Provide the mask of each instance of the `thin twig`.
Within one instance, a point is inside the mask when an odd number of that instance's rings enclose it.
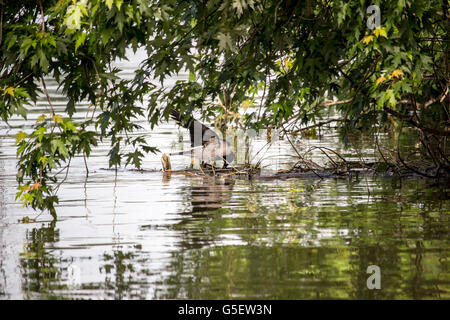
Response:
[[[47,100],[48,101],[51,113],[51,116],[53,116],[55,115],[53,107],[51,101],[43,76],[41,76],[41,80],[43,85],[44,92],[46,96]]]
[[[18,86],[18,85],[24,81],[32,75],[33,75],[33,72],[30,72],[29,74],[14,84],[14,87]]]
[[[40,7],[42,19],[41,23],[42,31],[43,32],[45,32],[45,19],[43,7],[42,2],[43,1],[39,0]]]
[[[292,147],[297,154],[304,162],[308,168],[309,169],[317,176],[321,179],[323,179],[317,172],[308,165],[304,158],[298,151],[290,139],[288,134],[285,129],[283,125],[282,124],[283,131],[284,131],[287,138]]]
[[[83,152],[83,156],[86,172],[86,181],[88,177],[89,176],[89,172],[86,158],[86,154],[87,153]]]
[[[62,183],[64,183],[67,178],[70,167],[71,159],[73,158],[69,157],[69,160],[67,166],[66,165],[67,170],[65,176],[57,185],[54,190],[55,194],[59,189],[59,187],[60,187]]]
[[[399,148],[400,142],[400,138],[402,131],[402,124],[400,124],[399,133],[397,139],[397,155],[400,162],[408,169],[422,176],[424,176],[430,178],[436,178],[423,172],[419,171],[412,167],[411,167],[405,163],[400,154],[400,146]]]
[[[2,1],[1,5],[0,22],[0,45],[2,42],[2,33],[3,19],[4,9],[4,5]]]
[[[316,127],[321,127],[324,125],[334,122],[341,122],[345,120],[340,118],[338,119],[332,119],[325,121],[316,123],[316,124],[308,126],[303,128],[298,128],[300,129],[296,130],[291,131],[291,132],[296,133],[301,131],[305,131]]]

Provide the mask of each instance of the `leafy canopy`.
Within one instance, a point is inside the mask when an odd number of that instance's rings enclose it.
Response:
[[[342,114],[342,123],[348,128],[381,128],[391,116],[419,130],[423,139],[435,140],[424,154],[440,166],[449,167],[446,150],[439,148],[449,134],[449,9],[447,1],[427,0],[366,1],[320,0],[295,1],[235,0],[89,0],[10,1],[0,0],[1,12],[0,47],[0,112],[2,121],[7,122],[12,115],[25,116],[41,92],[49,98],[50,115],[40,116],[31,133],[19,132],[16,137],[18,162],[19,199],[34,208],[47,209],[55,216],[56,191],[62,181],[56,171],[69,167],[71,159],[78,155],[89,156],[91,149],[102,139],[110,139],[109,166],[131,163],[139,168],[145,153],[158,151],[148,140],[127,133],[140,129],[135,118],[145,116],[153,126],[168,118],[170,107],[185,113],[200,111],[204,118],[213,116],[224,123],[235,121],[246,127],[261,128],[280,125],[293,120],[303,124],[314,121],[335,105]],[[113,60],[126,58],[126,49],[145,47],[148,56],[130,81],[117,77],[119,70],[110,66]],[[55,114],[44,83],[47,76],[55,78],[68,101],[65,115]],[[77,124],[72,118],[79,101],[88,100],[96,113]],[[367,26],[367,7],[374,4],[381,8],[381,25],[372,31]],[[180,81],[170,88],[165,87],[166,79],[186,69],[190,74],[189,81]],[[132,151],[125,151],[124,145],[131,146]],[[242,107],[248,111],[241,116]]]

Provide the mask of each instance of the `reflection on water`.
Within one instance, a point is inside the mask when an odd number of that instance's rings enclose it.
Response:
[[[44,99],[32,111],[27,122],[14,118],[10,127],[0,127],[0,299],[94,298],[99,299],[214,299],[221,298],[314,299],[335,298],[382,299],[427,298],[450,299],[450,189],[419,179],[403,179],[359,177],[348,179],[295,179],[270,181],[217,179],[164,174],[158,171],[141,173],[122,168],[117,172],[100,169],[107,166],[108,143],[99,146],[88,161],[89,173],[87,184],[83,159],[74,159],[66,184],[62,186],[58,221],[52,223],[48,214],[39,215],[36,222],[24,223],[17,222],[25,216],[36,218],[37,213],[23,208],[14,200],[16,188],[14,135],[17,130],[29,130],[31,124],[46,108]],[[188,133],[169,123],[142,134],[165,152],[172,152],[188,146]],[[317,140],[302,140],[298,148],[316,145],[334,148],[351,158],[352,152],[338,143],[337,134],[330,133]],[[294,152],[286,141],[279,141],[269,151],[260,153],[269,159],[277,156],[283,160],[275,169],[292,164],[290,157]],[[368,265],[378,265],[381,269],[381,290],[368,290],[366,285]],[[160,169],[160,155],[148,155],[144,167],[150,169]],[[189,167],[190,159],[185,157],[172,157],[173,168]],[[49,81],[49,89],[63,109],[66,103],[55,91],[57,85]],[[252,140],[253,156],[266,142],[263,137]],[[363,157],[370,157],[370,143],[360,140]],[[183,142],[179,144],[179,134],[183,135]],[[85,118],[81,111],[76,117]]]
[[[59,231],[55,230],[54,223],[49,223],[48,225],[44,225],[39,228],[33,228],[26,231],[26,239],[24,248],[20,255],[20,263],[22,275],[22,288],[26,298],[34,298],[38,292],[40,298],[54,298],[53,290],[64,287],[61,281],[61,271],[58,267],[61,263],[61,258],[53,255],[46,248],[48,244],[53,244],[59,240]]]
[[[2,263],[11,263],[18,257],[19,298],[46,298],[169,299],[257,298],[310,299],[335,298],[416,298],[449,298],[449,191],[427,186],[425,181],[370,180],[371,198],[366,198],[366,181],[330,180],[326,181],[292,180],[275,182],[237,181],[231,185],[221,181],[208,181],[202,178],[184,178],[172,176],[165,196],[155,200],[142,200],[142,207],[127,197],[121,198],[127,183],[118,184],[116,214],[93,211],[90,217],[68,216],[56,223],[6,224],[0,229],[3,233],[10,228],[24,231],[23,239],[11,240],[24,244],[14,257],[2,254]],[[382,290],[367,290],[367,266],[377,264],[382,270]],[[79,283],[71,281],[68,268],[74,264],[81,270]],[[2,297],[12,297],[2,283]],[[150,208],[160,201],[167,210]],[[2,246],[9,246],[11,241],[2,236]],[[6,282],[15,277],[6,276]]]
[[[192,213],[216,210],[222,207],[225,203],[231,199],[232,191],[234,180],[230,179],[225,180],[210,178],[201,178],[203,179],[193,180],[189,188],[186,188],[186,191],[180,190],[188,199],[192,205]]]

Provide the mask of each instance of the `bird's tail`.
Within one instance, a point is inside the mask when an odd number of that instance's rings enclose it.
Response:
[[[186,114],[183,115],[179,112],[177,110],[171,109],[170,112],[170,117],[174,120],[181,126],[185,128],[190,130],[193,128],[193,124],[195,120],[190,115]]]

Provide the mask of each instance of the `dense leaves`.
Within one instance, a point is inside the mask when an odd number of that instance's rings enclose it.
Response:
[[[296,124],[314,123],[335,107],[342,115],[341,123],[346,129],[396,130],[399,136],[404,126],[417,130],[418,148],[412,152],[434,162],[437,172],[450,169],[447,138],[450,134],[449,121],[449,1],[402,0],[388,1],[338,1],[188,0],[92,0],[12,1],[0,0],[1,27],[0,32],[0,109],[2,121],[7,121],[13,115],[26,116],[27,110],[40,93],[46,95],[45,76],[54,77],[68,100],[66,115],[58,117],[52,109],[47,119],[36,124],[32,134],[17,136],[19,164],[19,196],[25,203],[41,209],[48,208],[53,212],[58,183],[52,172],[70,165],[70,159],[78,155],[89,155],[90,148],[100,139],[110,139],[111,145],[109,166],[131,163],[139,167],[146,152],[156,152],[155,146],[141,137],[133,138],[127,133],[140,129],[133,121],[138,117],[146,116],[153,127],[168,117],[170,107],[189,113],[199,110],[203,117],[215,117],[222,126],[230,124],[258,128]],[[132,80],[121,80],[111,62],[125,57],[125,49],[134,48],[145,47],[148,56]],[[88,100],[97,114],[83,123],[75,124],[70,119],[77,110],[77,102]],[[378,4],[381,14],[379,27],[369,30],[367,7]],[[165,87],[166,79],[186,69],[190,74],[189,81],[181,81],[171,88]],[[90,131],[90,123],[100,131]]]

